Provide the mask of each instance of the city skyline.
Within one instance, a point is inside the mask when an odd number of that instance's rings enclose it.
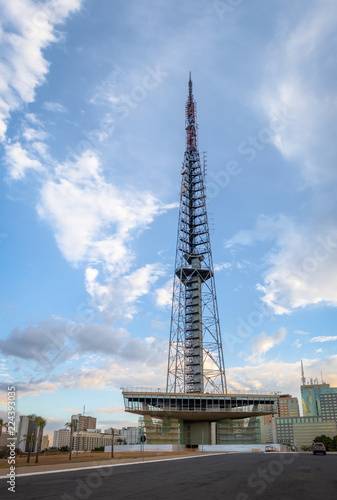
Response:
[[[17,409],[22,416],[35,413],[48,419],[45,434],[60,428],[85,406],[87,414],[97,418],[97,428],[134,426],[138,419],[124,413],[120,387],[165,387],[170,325],[170,308],[177,228],[181,169],[185,146],[185,104],[190,70],[197,110],[199,151],[207,151],[207,205],[211,226],[211,238],[227,384],[235,392],[249,390],[288,393],[300,399],[302,358],[306,378],[322,378],[333,387],[337,387],[337,299],[336,149],[334,136],[336,122],[335,59],[337,8],[333,1],[304,0],[237,2],[235,8],[226,1],[149,2],[141,6],[134,0],[122,5],[86,0],[41,3],[30,0],[0,1],[3,49],[1,59],[3,82],[0,88],[0,132],[2,160],[0,250],[2,257],[0,360],[1,388],[0,417],[6,419],[6,384],[17,385]]]

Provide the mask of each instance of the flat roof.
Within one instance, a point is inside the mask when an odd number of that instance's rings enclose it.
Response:
[[[213,398],[239,398],[264,398],[275,399],[276,402],[279,398],[278,394],[258,393],[180,393],[182,392],[177,393],[157,391],[135,390],[126,390],[122,389],[122,395],[136,395],[153,396],[178,397]]]

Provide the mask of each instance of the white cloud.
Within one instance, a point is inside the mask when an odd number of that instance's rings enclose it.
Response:
[[[95,413],[112,414],[123,414],[125,410],[124,411],[124,406],[120,405],[112,405],[104,407],[95,410]]]
[[[301,342],[297,339],[296,339],[293,345],[297,348],[298,348],[298,349],[302,347],[302,346]]]
[[[260,363],[264,357],[266,353],[276,345],[277,345],[284,341],[287,333],[285,328],[280,328],[274,333],[270,336],[263,332],[257,336],[255,340],[252,345],[252,351],[253,351],[252,355],[247,358],[248,361],[255,363]]]
[[[26,127],[23,132],[22,134],[25,140],[28,141],[41,141],[45,140],[48,134],[45,131],[36,129],[31,127]]]
[[[128,271],[133,259],[132,253],[127,245],[139,230],[145,229],[155,216],[164,212],[172,206],[163,204],[149,193],[136,190],[124,190],[105,182],[97,155],[90,151],[86,151],[73,162],[66,162],[56,168],[56,179],[47,181],[41,189],[41,200],[38,206],[38,212],[41,218],[47,221],[53,228],[58,246],[68,261],[74,264],[85,261],[100,263],[104,263],[109,272],[119,275]]]
[[[68,111],[66,107],[63,105],[59,103],[55,102],[44,102],[43,107],[48,111],[50,111],[56,113],[64,113]]]
[[[19,108],[22,104],[34,101],[36,87],[43,83],[49,68],[49,64],[43,56],[43,51],[49,44],[58,40],[57,32],[55,30],[55,26],[65,21],[69,14],[79,9],[81,4],[81,0],[50,0],[42,4],[29,0],[0,0],[0,39],[2,46],[0,61],[0,67],[2,78],[0,89],[0,139],[5,140],[8,119],[11,112]]]
[[[286,23],[281,23],[272,46],[268,48],[266,66],[267,70],[264,76],[264,83],[260,96],[259,104],[270,119],[286,110],[290,116],[285,125],[275,132],[273,142],[285,157],[298,160],[299,165],[306,180],[311,183],[333,180],[337,180],[335,161],[337,151],[334,134],[337,124],[337,95],[335,87],[330,83],[334,76],[336,63],[334,53],[337,12],[333,3],[327,2],[307,8],[294,23],[289,16]]]
[[[286,239],[286,233],[289,229],[289,227],[293,228],[293,223],[289,218],[281,214],[274,218],[260,215],[257,219],[253,230],[241,230],[233,237],[225,242],[225,248],[231,248],[237,245],[251,246],[257,242],[270,241],[274,240],[277,237],[282,241]]]
[[[230,248],[236,245],[252,245],[262,241],[267,241],[275,244],[270,251],[264,258],[264,264],[268,266],[268,270],[263,274],[264,283],[257,284],[257,289],[263,293],[262,300],[277,314],[289,314],[293,309],[313,304],[326,303],[332,305],[337,305],[337,291],[335,285],[337,278],[337,261],[335,257],[337,246],[337,229],[331,225],[329,220],[315,229],[309,226],[296,225],[289,217],[281,215],[277,217],[270,217],[260,216],[257,220],[253,230],[241,231],[227,242],[226,246]]]
[[[309,333],[310,332],[306,332],[301,330],[295,330],[296,335],[297,334],[304,335],[308,335]]]
[[[38,160],[30,158],[27,151],[23,148],[19,142],[15,142],[14,144],[9,144],[5,146],[6,162],[9,168],[8,171],[9,177],[15,180],[19,180],[23,178],[27,170],[33,170],[42,172],[43,166]]]
[[[42,320],[37,324],[21,329],[17,328],[13,329],[7,339],[0,339],[0,351],[8,357],[19,359],[21,364],[34,362],[34,371],[39,374],[44,372],[49,375],[56,368],[60,366],[77,366],[84,367],[87,371],[87,365],[99,367],[107,363],[118,365],[126,364],[131,368],[132,363],[149,363],[153,368],[165,362],[167,347],[167,340],[157,336],[148,337],[144,339],[131,337],[129,332],[124,328],[106,324],[99,324],[91,322],[87,324],[71,322],[61,318],[52,317]]]
[[[42,159],[46,160],[49,164],[53,164],[53,160],[50,156],[48,151],[48,147],[45,143],[38,141],[36,141],[31,144],[31,151],[33,151],[37,153],[40,157]]]
[[[235,391],[250,391],[255,390],[280,391],[284,393],[292,394],[301,400],[300,390],[301,378],[301,368],[300,361],[293,363],[278,361],[273,360],[267,363],[263,363],[253,366],[245,365],[247,366],[229,368],[226,372],[228,387]],[[304,359],[303,361],[305,368],[306,376],[316,378],[319,373],[323,372],[325,382],[330,383],[330,387],[337,387],[337,355],[332,355],[321,358],[313,359]]]
[[[131,271],[134,263],[134,255],[132,249],[132,240],[153,221],[154,217],[175,206],[165,205],[149,193],[134,189],[121,189],[105,181],[98,156],[93,151],[87,151],[72,162],[68,161],[56,167],[54,179],[47,180],[41,190],[41,198],[37,209],[40,217],[51,225],[59,248],[67,260],[76,266],[81,262],[87,264],[86,277],[86,286],[95,306],[110,317],[105,317],[109,322],[117,316],[132,317],[136,310],[135,304],[141,296],[148,294],[153,285],[166,271],[164,267],[158,264],[149,264]],[[102,267],[106,277],[102,280],[98,269]]]
[[[171,307],[172,303],[173,283],[173,279],[171,278],[166,282],[164,286],[155,290],[156,298],[156,305],[160,307]]]
[[[319,343],[335,341],[337,340],[337,336],[316,336],[318,337],[313,337],[310,341],[310,342],[315,343]]]
[[[224,271],[222,270],[228,269],[232,267],[232,264],[230,263],[224,263],[220,264],[214,264],[214,271],[217,272]]]
[[[149,264],[137,269],[131,273],[117,278],[113,275],[109,276],[105,279],[104,284],[101,284],[94,269],[88,268],[86,274],[86,287],[88,292],[93,299],[93,303],[104,315],[105,320],[110,322],[118,317],[122,317],[131,319],[137,311],[137,303],[139,299],[150,292],[151,288],[158,279],[165,274],[165,270],[160,264]]]

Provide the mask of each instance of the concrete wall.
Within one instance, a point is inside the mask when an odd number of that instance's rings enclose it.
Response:
[[[184,421],[183,428],[183,445],[196,445],[204,443],[205,444],[211,445],[212,441],[212,433],[211,422],[206,421],[202,422],[197,422],[199,421],[194,422],[188,421],[189,422]]]
[[[170,452],[178,450],[178,446],[176,445],[169,445],[171,444],[165,445],[153,445],[145,444],[144,447],[144,451],[155,451]],[[136,444],[138,445],[122,445],[114,446],[114,452],[127,452],[140,451],[140,444]],[[109,446],[105,446],[104,449],[105,452],[111,452],[111,445]]]
[[[259,445],[251,444],[241,445],[199,445],[199,451],[210,452],[245,452],[250,453],[254,450],[259,449],[264,453],[266,446],[271,446],[275,447],[277,451],[286,451],[286,447],[280,444],[273,444],[265,445],[257,444]]]

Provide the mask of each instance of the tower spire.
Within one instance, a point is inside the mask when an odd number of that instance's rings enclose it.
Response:
[[[303,387],[306,383],[306,379],[304,375],[304,373],[303,360],[301,360],[301,379],[302,385]]]
[[[185,108],[185,115],[186,137],[186,149],[190,151],[197,149],[197,136],[196,113],[196,104],[193,97],[193,86],[191,76],[191,71],[189,74],[189,92],[188,97]]]
[[[227,392],[215,283],[207,214],[204,180],[197,143],[196,104],[193,98],[191,72],[188,87],[189,91],[185,108],[186,146],[181,176],[180,206],[173,291],[167,383],[167,392],[183,392],[194,393],[215,392],[222,393]]]

